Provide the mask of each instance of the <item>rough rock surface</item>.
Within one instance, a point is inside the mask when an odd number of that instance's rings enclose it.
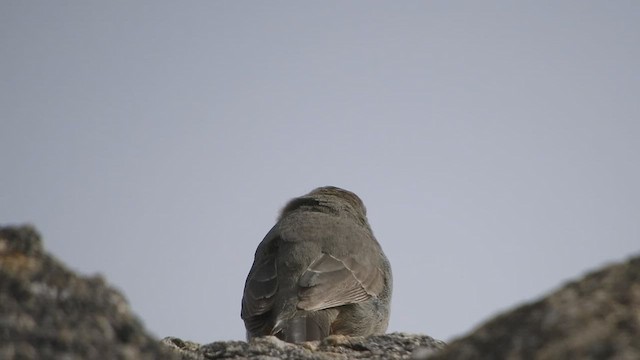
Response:
[[[329,337],[323,340],[298,344],[291,344],[272,336],[252,339],[249,343],[242,341],[215,342],[207,345],[201,345],[170,337],[163,339],[163,343],[183,354],[183,360],[228,359],[299,359],[306,360],[351,359],[410,359],[416,356],[425,356],[436,352],[444,347],[445,343],[424,335],[412,335],[401,333],[393,333],[384,335],[366,337],[347,337],[339,335]]]
[[[561,289],[538,301],[520,307],[497,317],[483,325],[469,335],[453,342],[442,352],[436,355],[433,359],[609,359],[640,359],[640,257],[636,257],[624,263],[610,266],[590,274],[578,281],[569,283]]]
[[[141,324],[130,311],[127,302],[120,293],[106,285],[101,277],[82,277],[75,274],[45,252],[38,234],[32,227],[0,227],[0,359],[140,359],[179,358],[145,332]]]

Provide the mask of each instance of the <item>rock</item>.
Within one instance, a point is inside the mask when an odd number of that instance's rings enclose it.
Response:
[[[420,354],[436,352],[444,347],[445,343],[424,335],[413,335],[401,333],[363,337],[330,336],[322,341],[317,341],[298,344],[287,343],[273,336],[269,336],[252,339],[249,343],[242,341],[215,342],[207,345],[201,345],[170,337],[163,339],[164,343],[179,352],[185,360],[224,359],[299,359],[304,360],[347,359],[411,359],[413,353]]]
[[[44,251],[39,235],[32,227],[0,227],[0,359],[180,359],[184,360],[235,359],[483,359],[640,359],[640,256],[621,264],[612,265],[567,285],[543,299],[524,305],[496,317],[466,336],[447,345],[428,336],[397,333],[367,337],[330,336],[322,341],[294,344],[284,342],[274,337],[256,338],[250,342],[238,341],[216,342],[202,345],[170,336],[159,342],[147,333],[119,292],[108,286],[100,276],[86,277],[77,275]]]
[[[39,234],[31,227],[0,227],[0,359],[163,359],[180,358],[146,333],[141,324],[130,311],[127,302],[119,292],[108,286],[100,276],[88,277],[78,276],[45,252]]]
[[[636,257],[624,263],[610,266],[590,274],[579,281],[573,282],[539,301],[524,305],[496,317],[466,336],[453,342],[442,352],[428,359],[621,359],[640,359],[640,257]]]

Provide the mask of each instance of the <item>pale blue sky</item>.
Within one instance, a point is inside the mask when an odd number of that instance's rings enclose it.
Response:
[[[377,1],[252,2],[232,1],[167,2],[4,1],[0,3],[0,223],[34,223],[43,234],[46,247],[69,266],[86,274],[101,273],[126,294],[134,310],[157,337],[176,336],[201,342],[245,338],[239,314],[243,284],[257,246],[288,199],[323,185],[341,186],[360,194],[368,208],[370,224],[392,263],[395,283],[390,330],[423,333],[445,340],[465,332],[501,310],[538,297],[590,269],[640,253],[640,1],[493,2]]]

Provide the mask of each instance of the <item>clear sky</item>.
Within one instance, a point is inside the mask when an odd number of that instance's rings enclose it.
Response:
[[[33,223],[42,233],[48,250],[83,275],[100,273],[125,293],[134,310],[157,337],[175,336],[200,342],[245,338],[239,314],[243,285],[256,248],[288,199],[325,184],[353,190],[366,202],[372,227],[392,263],[395,282],[390,330],[423,333],[446,340],[467,331],[498,312],[541,296],[586,271],[640,253],[640,1],[533,1],[529,2],[383,1],[6,1],[0,3],[0,223]]]

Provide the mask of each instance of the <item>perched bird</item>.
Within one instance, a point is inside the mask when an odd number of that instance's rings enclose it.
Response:
[[[316,189],[305,195],[291,200],[283,209],[276,224],[267,234],[256,250],[254,262],[246,280],[242,302],[241,316],[244,321],[248,339],[266,335],[274,335],[287,342],[301,342],[322,339],[329,335],[365,336],[385,333],[388,323],[392,286],[392,276],[389,262],[373,234],[366,217],[366,209],[361,199],[352,192],[335,187],[328,186]]]

